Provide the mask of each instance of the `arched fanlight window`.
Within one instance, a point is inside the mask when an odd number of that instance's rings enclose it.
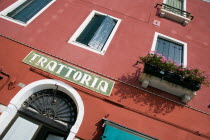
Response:
[[[49,89],[45,89],[45,90],[38,91],[38,92],[31,95],[22,105],[23,108],[39,113],[48,118],[64,124],[68,126],[70,128],[75,123],[77,115],[77,111],[76,106],[73,100],[68,96],[64,93],[58,90]]]
[[[56,89],[47,89],[41,90],[31,95],[26,101],[22,103],[22,107],[19,109],[18,113],[6,130],[0,138],[6,140],[10,140],[18,138],[20,139],[22,138],[30,140],[30,139],[39,140],[62,140],[66,139],[72,126],[73,126],[76,121],[77,117],[77,108],[73,100],[67,95],[64,92],[57,90],[58,86]],[[15,129],[15,134],[14,132]],[[30,131],[30,136],[29,134]]]

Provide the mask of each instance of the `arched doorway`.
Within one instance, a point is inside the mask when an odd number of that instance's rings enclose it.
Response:
[[[30,84],[17,93],[17,95],[13,98],[8,106],[8,108],[0,117],[0,122],[2,125],[0,129],[1,138],[6,140],[7,139],[15,139],[12,137],[23,137],[29,139],[42,140],[61,140],[65,139],[70,140],[74,138],[80,126],[83,119],[84,113],[84,106],[82,101],[78,93],[70,86],[60,81],[48,79],[34,82]]]

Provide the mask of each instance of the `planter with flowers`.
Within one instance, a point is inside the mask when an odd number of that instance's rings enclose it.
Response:
[[[142,83],[142,87],[146,87],[145,88],[149,85],[177,96],[181,97],[183,102],[187,103],[188,102],[196,95],[195,91],[199,90],[202,84],[206,85],[210,84],[208,77],[208,74],[205,74],[205,72],[201,71],[197,68],[196,69],[190,68],[185,68],[181,65],[177,65],[175,64],[176,62],[171,61],[160,54],[159,54],[155,52],[151,52],[153,53],[149,53],[145,56],[140,58],[141,61],[137,63],[142,63],[144,64],[144,68],[143,73],[140,78],[140,80]]]

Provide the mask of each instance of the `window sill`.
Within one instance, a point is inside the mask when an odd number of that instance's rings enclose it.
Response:
[[[155,76],[153,76],[149,74],[143,73],[140,78],[140,82],[142,82],[142,87],[147,88],[148,86],[149,85],[153,87],[169,93],[179,97],[181,97],[182,101],[182,102],[187,103],[194,97],[196,96],[196,92],[191,90],[175,84],[159,78]]]
[[[160,17],[165,17],[173,20],[178,22],[183,23],[181,24],[185,26],[188,25],[191,20],[191,19],[181,15],[174,13],[163,8],[161,8],[160,11],[159,15],[160,13]]]
[[[9,17],[2,14],[0,14],[0,18],[2,18],[8,21],[15,23],[24,27],[25,27],[29,24],[27,23],[25,23],[14,19]]]
[[[93,49],[88,46],[78,42],[71,39],[67,42],[69,43],[79,47],[93,52],[98,54],[103,55],[105,54],[106,50],[102,49],[104,50],[100,51]]]

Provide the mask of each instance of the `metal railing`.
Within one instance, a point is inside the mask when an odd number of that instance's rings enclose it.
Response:
[[[168,11],[170,11],[174,13],[188,18],[192,20],[193,20],[194,16],[192,16],[190,12],[185,11],[174,7],[163,3],[162,4],[158,3],[157,3],[155,7],[156,9],[159,5],[160,6],[164,9]]]

